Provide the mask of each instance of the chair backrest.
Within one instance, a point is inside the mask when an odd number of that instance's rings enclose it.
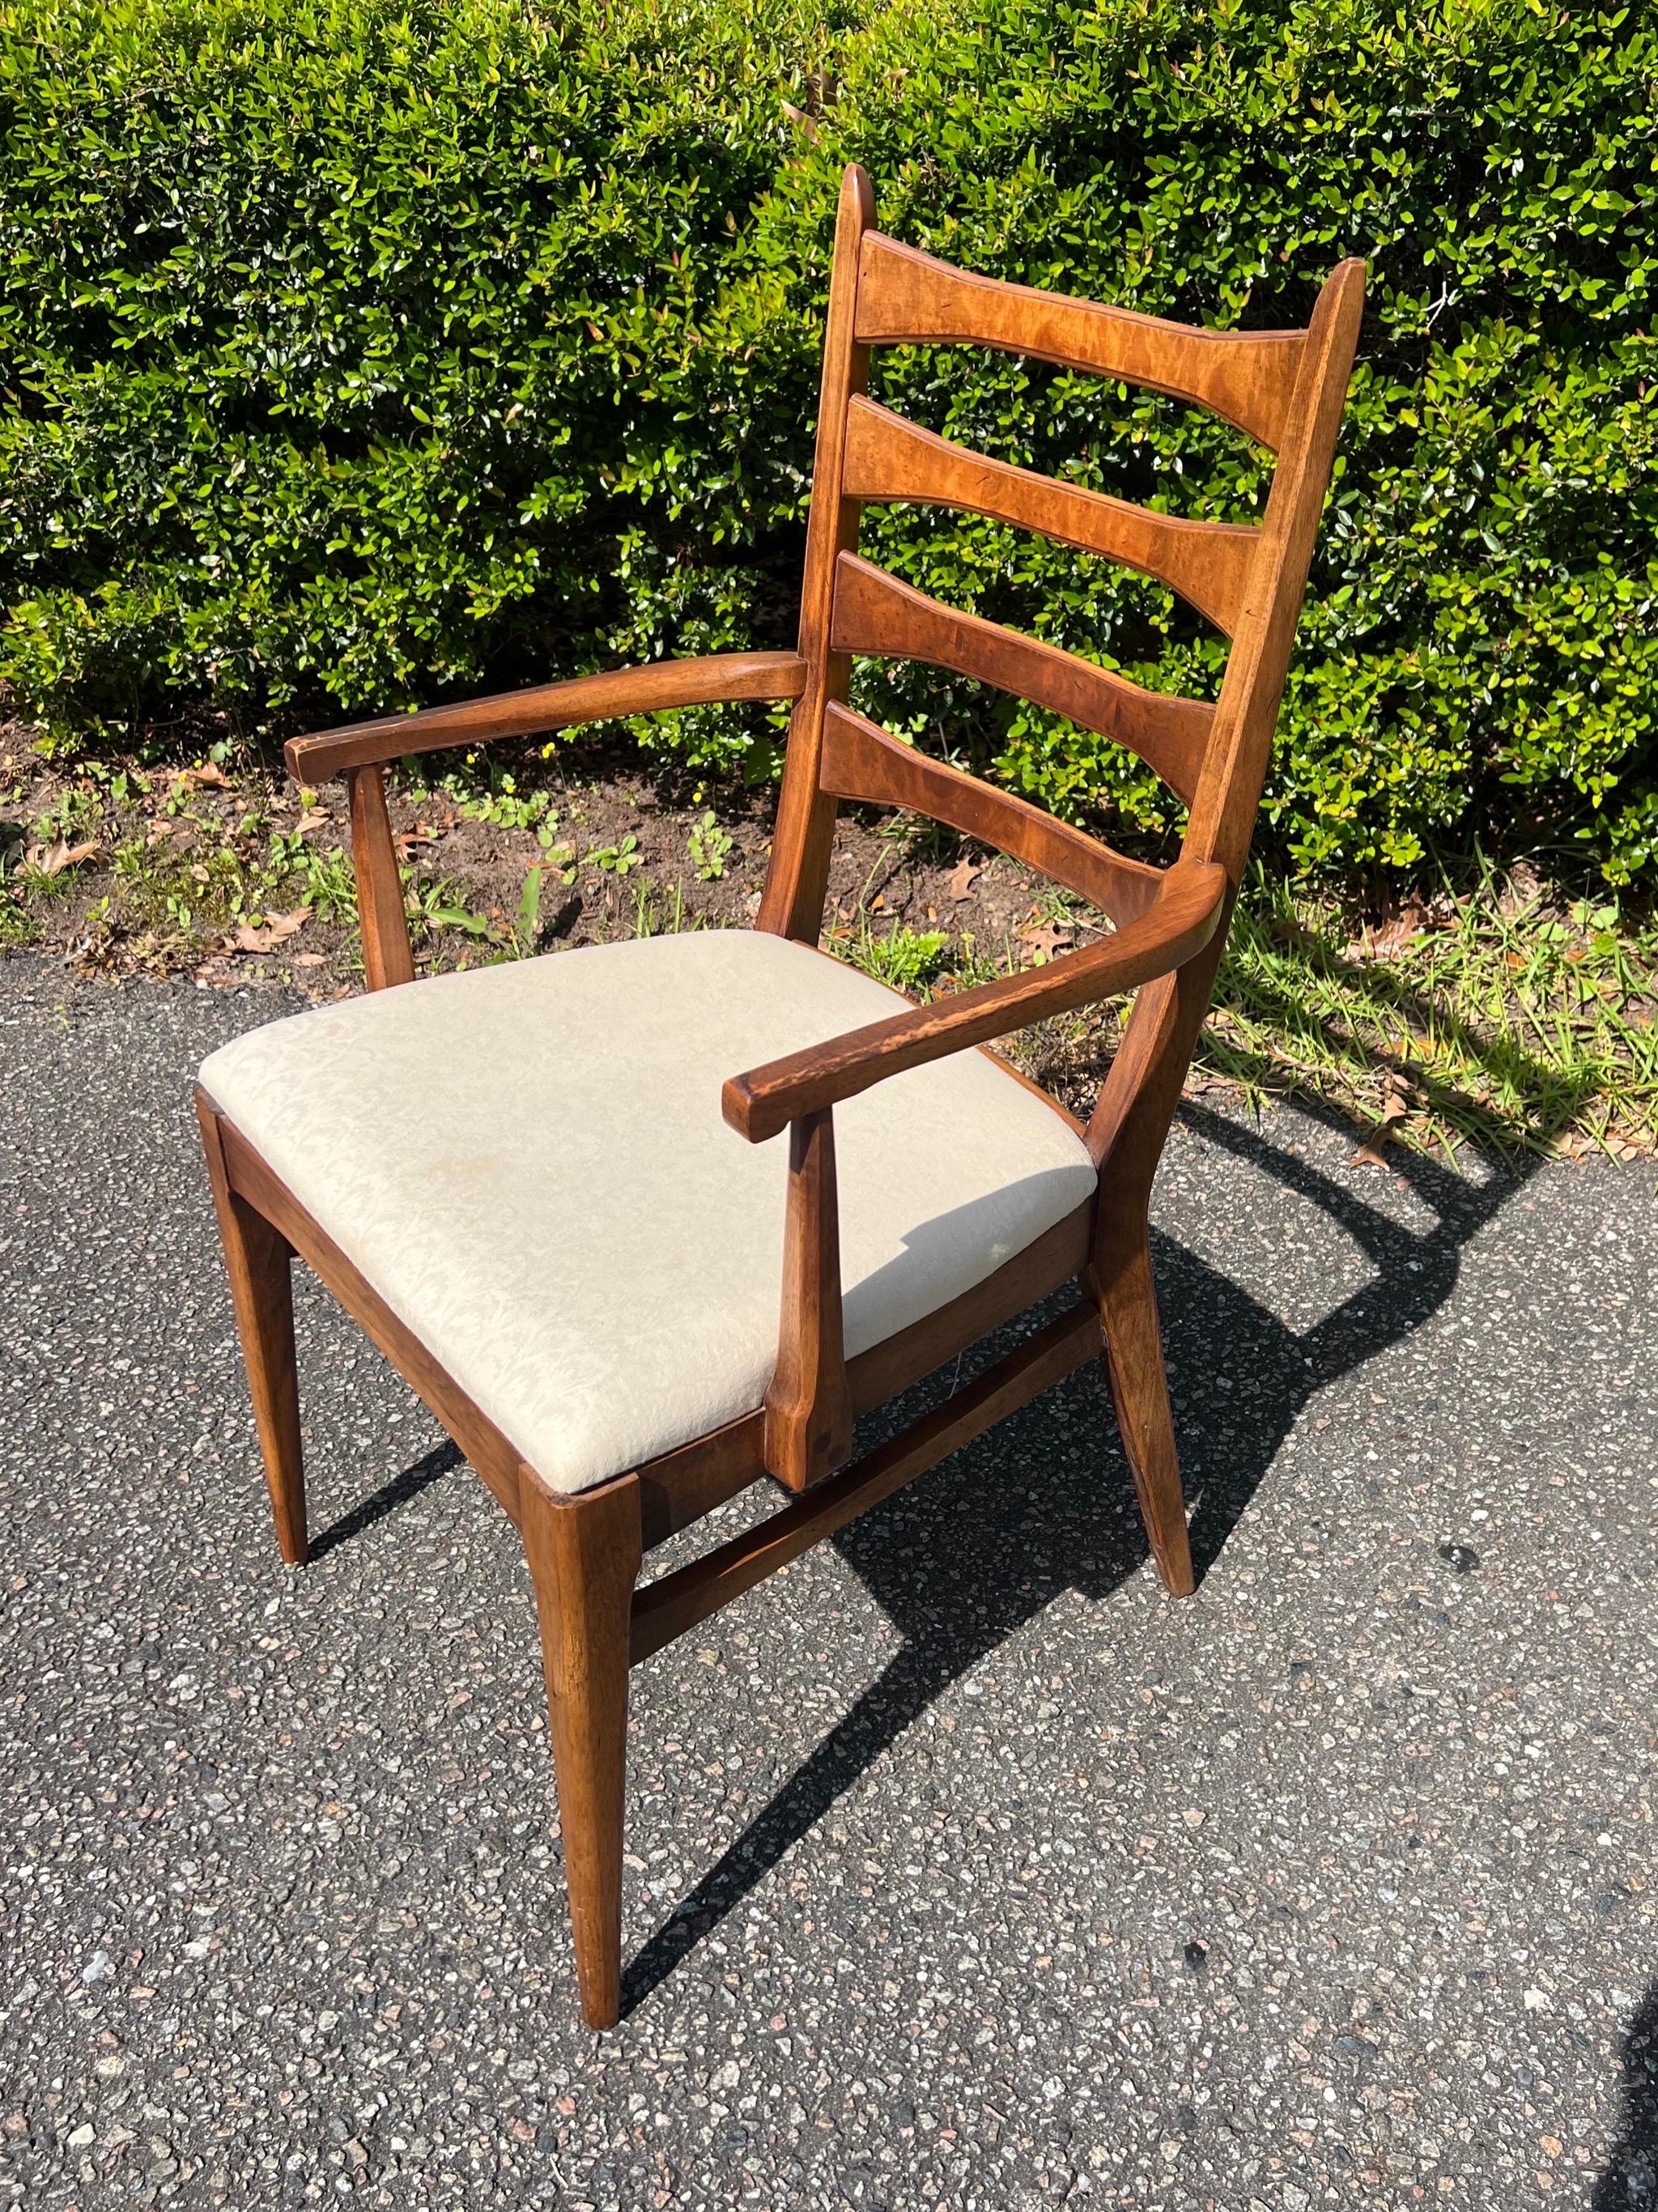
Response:
[[[846,705],[853,655],[919,659],[1017,694],[1127,746],[1189,805],[1184,855],[1223,864],[1236,891],[1254,825],[1357,334],[1363,264],[1344,261],[1323,287],[1308,329],[1255,334],[1214,332],[966,273],[879,234],[868,178],[851,166],[841,187],[825,341],[815,471],[804,577],[799,648],[809,678],[793,715],[775,839],[758,926],[816,942],[821,926],[836,801],[859,800],[916,810],[1025,861],[1127,923],[1156,898],[1163,872],[1132,860],[1022,800],[916,752]],[[866,397],[872,347],[916,343],[981,344],[1135,383],[1210,410],[1276,453],[1272,493],[1260,526],[1241,526],[1174,518],[980,455],[917,427]],[[1155,693],[1067,652],[933,601],[857,555],[860,507],[880,501],[926,501],[1021,526],[1139,569],[1179,592],[1232,641],[1216,702]]]

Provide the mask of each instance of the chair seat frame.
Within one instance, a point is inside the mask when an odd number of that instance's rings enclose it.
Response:
[[[833,265],[798,652],[732,653],[597,675],[292,740],[287,760],[301,783],[345,780],[367,988],[399,988],[415,973],[385,784],[386,764],[410,755],[699,703],[793,702],[776,834],[756,927],[817,945],[837,804],[848,799],[915,810],[1025,861],[1105,909],[1117,927],[1101,944],[732,1076],[720,1101],[726,1122],[750,1142],[788,1134],[789,1162],[777,1364],[764,1403],[718,1431],[572,1496],[553,1493],[309,1214],[211,1097],[197,1092],[203,1142],[282,1557],[303,1564],[307,1538],[290,1272],[296,1256],[310,1267],[439,1419],[520,1533],[537,1602],[582,2012],[595,2029],[615,2025],[621,2006],[621,1890],[629,1669],[1092,1358],[1102,1357],[1152,1554],[1172,1595],[1194,1586],[1147,1236],[1151,1187],[1209,998],[1253,828],[1358,331],[1363,264],[1344,262],[1323,288],[1305,331],[1218,334],[967,274],[879,234],[868,180],[854,166],[843,177]],[[1130,990],[1136,1002],[1090,1123],[1078,1129],[1098,1171],[1091,1198],[964,1295],[850,1360],[842,1346],[834,1107],[890,1074]],[[866,396],[872,348],[897,343],[994,345],[1145,385],[1217,412],[1278,454],[1271,495],[1258,528],[1184,522],[988,459],[909,425]],[[1214,705],[1145,692],[1113,672],[925,599],[856,555],[861,505],[912,499],[999,517],[1137,567],[1178,588],[1233,641]],[[1130,745],[1190,805],[1181,858],[1164,872],[1133,861],[1020,800],[914,751],[847,706],[853,655],[907,654],[1002,685]],[[1071,1283],[1077,1300],[913,1425],[852,1464],[853,1422]],[[686,1565],[641,1584],[644,1554],[763,1476],[796,1493],[779,1511]]]

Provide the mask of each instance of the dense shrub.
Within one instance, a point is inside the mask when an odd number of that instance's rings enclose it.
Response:
[[[0,436],[0,673],[58,728],[214,704],[254,727],[630,657],[788,637],[835,173],[848,155],[872,168],[887,228],[973,267],[1190,319],[1262,327],[1305,319],[1317,280],[1344,252],[1371,260],[1372,304],[1271,789],[1279,847],[1312,867],[1413,866],[1429,846],[1578,848],[1619,876],[1658,867],[1658,545],[1652,376],[1658,44],[1650,5],[1594,18],[1530,0],[1458,0],[1407,16],[1372,1],[979,0],[836,24],[808,1],[574,9],[554,27],[504,0],[340,0],[276,13],[228,0],[38,1],[0,12],[0,374],[15,405]],[[895,402],[967,442],[1195,514],[1248,518],[1264,480],[1246,441],[1161,401],[1012,360],[953,350],[884,357],[882,386]],[[1212,686],[1218,647],[1162,590],[1017,534],[902,508],[870,518],[879,553],[925,586],[1169,684]],[[993,761],[1007,781],[1073,812],[1110,801],[1147,832],[1170,819],[1165,794],[1097,739],[931,672],[865,670],[859,681],[889,719]],[[655,732],[695,757],[771,763],[764,725],[703,714]]]
[[[573,668],[598,654],[726,638],[752,621],[753,582],[722,571],[771,556],[770,532],[792,527],[808,453],[798,421],[762,487],[750,483],[745,421],[766,369],[721,307],[733,251],[792,141],[778,95],[786,4],[759,22],[698,10],[678,31],[645,14],[554,26],[513,0],[328,0],[276,9],[255,0],[41,0],[0,16],[5,167],[0,173],[0,374],[16,409],[0,444],[6,676],[54,720],[148,714],[202,696],[256,720],[294,701],[351,707],[416,699],[519,665]]]

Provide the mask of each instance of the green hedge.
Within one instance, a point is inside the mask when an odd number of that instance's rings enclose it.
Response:
[[[1302,867],[1354,874],[1473,845],[1588,857],[1617,880],[1658,872],[1658,503],[1653,489],[1658,35],[1650,4],[1594,18],[1536,0],[1456,0],[1408,15],[1370,1],[987,0],[843,16],[811,0],[576,6],[539,18],[514,0],[339,0],[276,12],[239,0],[36,0],[0,11],[0,675],[63,741],[216,708],[250,732],[636,657],[789,638],[836,172],[849,155],[871,167],[886,228],[975,268],[1188,319],[1260,327],[1305,320],[1317,281],[1341,253],[1363,253],[1374,273],[1362,354],[1272,782],[1269,835]],[[1007,358],[951,350],[884,356],[885,392],[951,436],[1189,514],[1248,519],[1265,477],[1245,440],[1158,399]],[[1218,644],[1161,589],[999,527],[903,508],[871,515],[870,544],[914,581],[1166,685],[1213,687]],[[1098,739],[932,672],[869,668],[859,678],[869,703],[1072,814],[1114,808],[1148,836],[1172,821],[1166,793]],[[652,741],[757,776],[775,763],[775,731],[759,718],[700,713],[649,727]]]

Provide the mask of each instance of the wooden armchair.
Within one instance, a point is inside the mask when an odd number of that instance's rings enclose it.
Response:
[[[432,1408],[521,1532],[538,1604],[582,2008],[596,2028],[618,2018],[625,1726],[629,1668],[1096,1355],[1103,1354],[1151,1545],[1171,1593],[1193,1585],[1147,1241],[1148,1195],[1214,975],[1251,834],[1360,323],[1362,264],[1338,267],[1304,331],[1221,335],[966,274],[876,232],[868,179],[849,167],[840,198],[798,649],[641,667],[294,740],[287,756],[296,777],[347,780],[368,995],[270,1025],[215,1053],[201,1073],[202,1127],[282,1558],[302,1563],[307,1539],[288,1267],[304,1258]],[[416,982],[386,801],[384,763],[407,754],[687,703],[794,700],[774,851],[756,928],[619,944]],[[987,344],[1140,384],[1210,409],[1278,454],[1270,501],[1258,528],[1178,520],[982,457],[919,429],[865,396],[872,347],[897,343]],[[1116,933],[1041,968],[919,1008],[817,950],[838,800],[914,809],[1016,856],[1106,911]],[[1023,525],[1151,574],[1182,593],[1233,640],[1218,703],[1151,695],[1114,673],[921,596],[856,555],[861,505],[926,501]],[[1157,871],[897,742],[844,703],[855,654],[916,657],[1019,693],[1131,747],[1190,805],[1177,861]],[[1135,989],[1133,1017],[1087,1128],[982,1048],[1029,1022]],[[914,1426],[849,1466],[853,1420],[1073,1278],[1078,1302]],[[636,1587],[644,1552],[766,1474],[799,1496],[693,1564]]]

